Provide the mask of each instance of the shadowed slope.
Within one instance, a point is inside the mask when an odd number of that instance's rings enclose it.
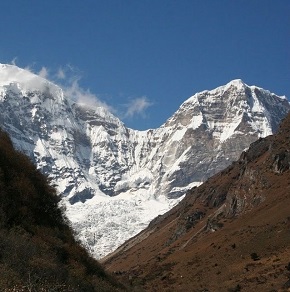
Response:
[[[14,150],[10,139],[6,133],[0,130],[0,285],[1,291],[119,291],[124,290],[112,277],[105,273],[102,267],[93,259],[86,252],[74,239],[72,231],[58,206],[59,199],[54,188],[49,185],[46,177],[41,174],[26,156]]]

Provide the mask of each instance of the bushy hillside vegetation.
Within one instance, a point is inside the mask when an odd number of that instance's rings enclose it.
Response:
[[[59,199],[54,188],[49,184],[48,179],[37,170],[28,157],[15,150],[8,135],[0,129],[0,291],[110,291],[118,291],[125,290],[110,275],[106,274],[98,262],[91,258],[83,248],[77,243],[61,209],[58,207]]]

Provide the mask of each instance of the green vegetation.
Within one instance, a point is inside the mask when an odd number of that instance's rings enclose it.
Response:
[[[65,217],[62,210],[58,207],[59,199],[54,188],[49,183],[48,179],[38,171],[29,158],[14,149],[9,136],[0,129],[0,291],[111,291],[121,291],[125,289],[106,273],[97,261],[90,257],[85,250],[76,241]]]

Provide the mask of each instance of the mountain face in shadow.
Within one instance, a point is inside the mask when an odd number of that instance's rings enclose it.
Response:
[[[85,250],[75,240],[71,229],[68,225],[62,210],[58,207],[59,199],[54,188],[50,186],[48,180],[32,163],[29,158],[14,149],[8,134],[0,130],[0,291],[124,291],[123,286],[118,284],[109,274],[105,273],[100,264],[89,256]]]
[[[167,213],[153,220],[149,227],[124,244],[114,253],[104,259],[104,264],[110,271],[114,271],[122,279],[131,279],[131,284],[145,291],[289,291],[290,283],[290,134],[290,114],[282,122],[277,134],[260,139],[253,143],[248,150],[242,153],[239,159],[224,170],[210,178],[202,186],[191,189],[180,203]]]

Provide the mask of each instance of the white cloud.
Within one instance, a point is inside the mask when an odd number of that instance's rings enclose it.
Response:
[[[25,85],[30,86],[36,89],[42,89],[46,86],[46,81],[41,82],[36,78],[35,74],[47,80],[49,80],[61,87],[66,97],[73,100],[78,103],[84,104],[91,107],[102,107],[121,118],[132,118],[136,116],[146,118],[146,110],[154,104],[145,96],[134,98],[129,98],[129,102],[125,104],[120,104],[116,108],[106,103],[103,99],[101,100],[98,95],[94,94],[88,89],[82,88],[79,83],[82,77],[82,73],[79,69],[74,67],[69,64],[62,66],[55,70],[44,66],[38,72],[32,68],[36,65],[32,64],[26,67],[24,69],[34,74],[24,74],[26,73],[12,68],[9,73],[13,79],[17,73],[23,75],[21,79]],[[11,64],[16,65],[17,57],[15,57],[11,62]]]
[[[110,106],[106,103],[100,100],[95,94],[91,93],[89,89],[84,89],[79,86],[79,79],[75,79],[70,85],[65,87],[64,90],[65,95],[69,98],[73,99],[74,100],[78,103],[85,104],[89,106],[93,106],[106,108],[109,111],[113,113],[116,112],[113,107]]]
[[[21,85],[23,89],[42,90],[43,90],[47,87],[47,83],[46,80],[40,80],[38,76],[30,70],[19,70],[17,66],[9,66],[7,69],[2,72],[1,73],[2,77],[1,75],[2,84],[8,85],[12,83],[19,82]]]
[[[92,93],[89,89],[85,89],[80,86],[79,82],[82,78],[82,74],[79,69],[69,64],[68,64],[63,67],[59,67],[54,77],[58,79],[57,84],[61,83],[60,85],[63,90],[65,95],[69,98],[74,100],[75,102],[88,105],[88,106],[101,107],[105,108],[112,113],[116,113],[116,110],[105,102],[101,100],[98,96]]]
[[[144,97],[139,97],[131,100],[127,105],[126,103],[127,109],[125,114],[125,118],[130,118],[136,115],[140,115],[144,117],[145,116],[145,112],[147,108],[153,105],[153,103],[148,100],[146,96],[142,96]]]
[[[49,72],[47,68],[46,67],[42,67],[40,71],[38,73],[39,76],[43,78],[47,79],[49,75]]]
[[[59,68],[56,74],[56,77],[61,80],[64,80],[66,78],[66,74],[63,68]]]
[[[11,60],[11,65],[17,66],[16,65],[16,63],[17,57],[14,57],[12,61]]]
[[[31,73],[35,74],[35,71],[31,68],[34,66],[30,65],[26,65],[28,66],[24,67],[25,70],[30,72]]]

